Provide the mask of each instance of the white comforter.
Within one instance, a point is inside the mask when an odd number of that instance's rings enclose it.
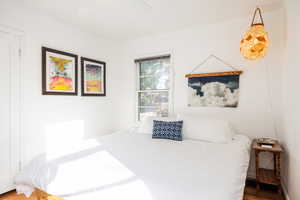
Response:
[[[50,194],[62,197],[67,200],[193,200],[242,200],[245,181],[249,160],[249,151],[250,143],[247,137],[239,135],[229,144],[220,144],[189,140],[180,142],[168,140],[152,139],[151,135],[123,133],[118,133],[107,136],[101,137],[96,140],[87,142],[79,145],[64,155],[42,155],[32,161],[15,179],[18,192],[29,194],[34,188],[38,188]]]

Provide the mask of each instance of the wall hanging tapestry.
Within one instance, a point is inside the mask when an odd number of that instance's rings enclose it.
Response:
[[[77,55],[52,49],[46,47],[42,47],[42,95],[77,95],[77,62],[78,58]]]
[[[84,96],[105,96],[106,94],[106,77],[105,73],[106,63],[104,62],[91,59],[87,58],[81,57],[81,95]]]
[[[207,59],[195,68],[192,73],[185,75],[188,79],[188,106],[195,107],[201,106],[218,107],[237,107],[239,100],[239,79],[242,72],[237,70],[230,65],[229,65],[221,59],[211,54]],[[227,66],[235,70],[236,71],[220,72],[208,73],[192,74],[194,71],[204,64],[207,60],[212,58],[217,59]]]

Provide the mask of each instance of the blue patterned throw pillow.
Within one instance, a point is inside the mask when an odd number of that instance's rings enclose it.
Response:
[[[182,131],[183,121],[160,121],[154,120],[153,123],[153,131],[152,138],[167,139],[175,140],[178,141],[182,141]]]

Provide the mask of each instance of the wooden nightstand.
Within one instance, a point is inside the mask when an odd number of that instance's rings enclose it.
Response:
[[[261,145],[256,142],[258,141],[254,139],[252,147],[255,153],[256,167],[256,171],[257,191],[261,190],[260,189],[260,183],[269,184],[274,185],[278,187],[278,191],[281,195],[282,190],[281,187],[281,173],[280,175],[281,167],[281,154],[283,151],[283,149],[277,140],[275,144],[274,144],[272,148],[266,148],[259,146]],[[273,154],[273,159],[274,165],[273,169],[268,169],[262,168],[260,167],[259,154],[262,152],[269,152]]]

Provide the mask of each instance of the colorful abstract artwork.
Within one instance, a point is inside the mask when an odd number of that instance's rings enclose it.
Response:
[[[45,95],[77,95],[77,55],[72,54],[52,49],[44,47],[42,47],[42,71],[43,83],[42,81],[43,93]]]
[[[101,85],[102,83],[103,82],[101,72],[102,74],[102,66],[90,64],[87,64],[86,67],[86,73],[85,77],[86,85],[86,90],[87,92],[91,92],[98,93],[102,91]]]
[[[81,73],[82,77],[81,78],[81,82],[82,96],[105,96],[106,93],[105,88],[106,83],[105,82],[105,69],[106,65],[105,62],[95,60],[87,58],[81,57]]]

